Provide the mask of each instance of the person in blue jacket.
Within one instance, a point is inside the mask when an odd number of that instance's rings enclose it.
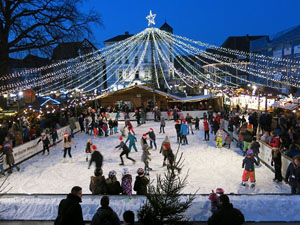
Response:
[[[182,145],[184,145],[188,144],[187,137],[188,131],[188,127],[185,120],[183,120],[181,126],[180,131],[183,143]]]
[[[129,140],[129,152],[131,152],[131,148],[133,147],[133,148],[136,152],[138,151],[136,146],[135,142],[137,142],[137,141],[136,137],[131,133],[133,132],[129,132],[128,135],[128,137],[125,143],[126,144]]]

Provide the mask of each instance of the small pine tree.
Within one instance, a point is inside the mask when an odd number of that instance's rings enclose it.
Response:
[[[161,175],[157,175],[157,184],[155,185],[149,184],[146,203],[141,207],[138,214],[139,222],[145,225],[170,225],[177,224],[175,225],[187,224],[188,222],[187,218],[185,218],[184,213],[191,205],[195,198],[195,194],[187,196],[183,196],[182,193],[183,188],[187,185],[187,181],[188,173],[182,179],[179,174],[182,168],[182,153],[178,161],[176,159],[179,148],[178,148],[175,159],[173,165],[169,165],[167,170],[162,177]]]

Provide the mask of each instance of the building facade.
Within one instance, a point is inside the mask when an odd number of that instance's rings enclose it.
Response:
[[[147,42],[144,40],[132,47],[133,51],[129,51],[126,47],[119,51],[114,52],[106,57],[106,63],[108,83],[108,87],[110,87],[114,90],[117,90],[133,84],[147,84],[154,85],[154,87],[162,89],[166,88],[165,79],[168,81],[174,76],[173,72],[170,68],[158,55],[155,51],[155,48],[153,47],[154,51],[153,58],[154,56],[156,70],[156,74],[155,73],[154,68],[152,60],[152,50],[151,41]],[[125,34],[116,36],[103,42],[105,45],[107,47],[124,40],[133,36],[133,35],[126,31]],[[157,40],[159,47],[162,52],[168,52],[172,50],[172,43],[161,43]],[[159,28],[172,34],[174,29],[166,23],[165,23]],[[171,53],[167,56],[172,64],[174,63],[174,59]],[[141,59],[143,51],[147,46],[145,55],[143,59]],[[158,83],[156,80],[156,75],[157,75],[158,79]],[[125,52],[128,50],[128,53]]]

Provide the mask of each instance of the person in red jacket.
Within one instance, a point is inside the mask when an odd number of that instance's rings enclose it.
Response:
[[[204,128],[204,135],[205,139],[203,140],[208,141],[209,141],[209,125],[207,121],[207,118],[204,118],[203,122]]]
[[[273,131],[271,132],[272,138],[269,144],[271,146],[274,148],[279,148],[280,140],[280,139],[276,132]]]

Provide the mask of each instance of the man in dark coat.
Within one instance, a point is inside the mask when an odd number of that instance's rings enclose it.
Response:
[[[85,131],[84,126],[84,118],[83,114],[81,114],[78,120],[79,122],[80,128],[80,132],[84,132]]]
[[[109,206],[109,197],[107,196],[103,196],[101,199],[101,207],[99,208],[98,209],[92,220],[91,225],[121,225],[120,221],[117,215]]]
[[[288,183],[291,187],[291,193],[294,194],[300,194],[300,156],[298,155],[293,158],[293,160],[289,165],[287,169],[285,179],[285,183]]]
[[[229,198],[227,195],[221,195],[220,198],[220,209],[213,214],[209,219],[208,221],[208,225],[240,225],[244,223],[245,221],[243,214],[237,209],[232,207],[234,206],[230,203]]]
[[[82,188],[77,186],[73,187],[70,194],[68,194],[67,198],[62,200],[59,205],[58,213],[58,217],[56,219],[54,223],[54,225],[83,225],[85,224],[83,220],[82,211],[80,204],[82,195]]]
[[[135,163],[135,160],[130,157],[129,156],[129,152],[130,152],[128,147],[127,146],[123,141],[123,137],[120,137],[119,140],[120,140],[120,144],[114,148],[122,149],[122,151],[120,155],[121,162],[120,165],[124,165],[124,162],[122,156],[125,155],[126,155],[126,158],[130,160],[134,163]]]
[[[102,154],[100,153],[95,145],[92,145],[92,154],[89,164],[88,168],[89,170],[91,165],[94,161],[96,165],[96,167],[95,171],[98,170],[102,170],[103,158]]]

